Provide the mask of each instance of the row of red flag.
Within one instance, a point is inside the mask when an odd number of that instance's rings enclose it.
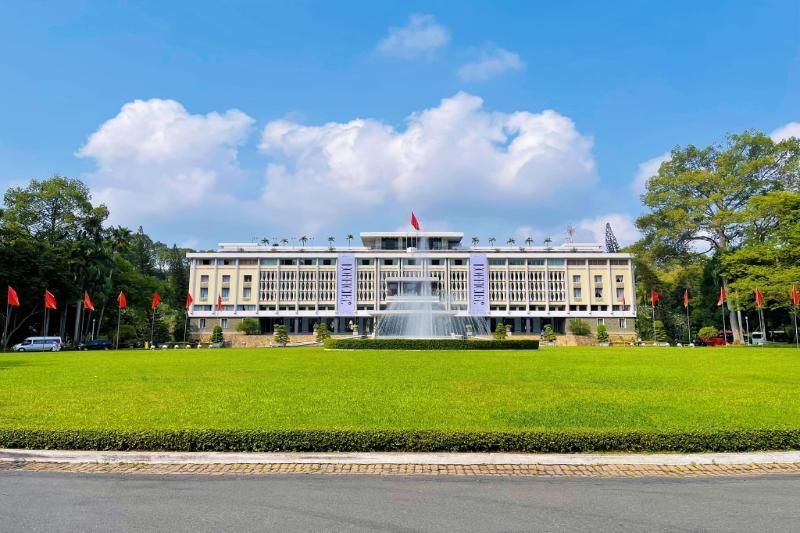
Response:
[[[762,291],[760,289],[756,288],[754,292],[755,303],[757,308],[763,308],[764,304],[764,299]],[[796,307],[800,306],[800,295],[795,284],[793,284],[791,291],[791,299],[794,306]],[[721,307],[728,298],[724,287],[720,287],[720,295],[716,305]],[[654,288],[651,292],[651,304],[655,306],[660,300],[660,295]],[[683,297],[683,306],[688,309],[689,303],[689,296],[688,289],[685,289]],[[624,295],[623,297],[623,305],[624,303]]]
[[[9,285],[7,289],[7,304],[11,307],[19,307],[21,305],[17,291]],[[45,290],[44,295],[44,308],[50,310],[57,310],[57,301],[54,295],[49,290]],[[116,299],[119,309],[123,309],[127,307],[127,299],[125,293],[121,291]],[[96,311],[87,291],[85,291],[83,301],[84,307],[91,311]],[[155,291],[151,304],[151,309],[155,311],[160,302],[161,296]],[[191,295],[187,295],[186,307],[187,312],[192,304],[192,299]]]

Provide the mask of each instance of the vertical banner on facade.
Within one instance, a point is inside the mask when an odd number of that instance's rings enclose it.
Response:
[[[485,316],[489,314],[488,291],[488,263],[486,254],[471,254],[469,261],[469,314],[475,316]]]
[[[336,301],[336,314],[339,316],[352,316],[356,314],[356,273],[355,256],[352,254],[338,254],[337,258]]]

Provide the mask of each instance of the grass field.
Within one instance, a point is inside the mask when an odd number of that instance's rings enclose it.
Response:
[[[789,348],[558,348],[524,352],[472,352],[326,351],[316,348],[90,352],[27,354],[0,354],[0,429],[110,429],[127,430],[218,429],[514,431],[622,431],[679,432],[754,429],[800,429],[800,350]]]

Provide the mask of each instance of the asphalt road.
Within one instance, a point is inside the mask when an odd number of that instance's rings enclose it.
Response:
[[[739,531],[797,531],[800,527],[800,476],[700,479],[576,479],[336,476],[186,477],[96,475],[7,472],[0,474],[0,531],[475,531],[666,531],[684,530]]]

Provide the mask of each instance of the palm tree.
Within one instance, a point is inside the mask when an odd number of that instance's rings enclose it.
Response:
[[[479,243],[479,237],[475,236],[473,236],[472,239],[472,244],[473,246],[477,246]]]
[[[306,235],[302,235],[299,239],[300,243],[301,243],[301,247],[304,247],[307,243],[309,239]]]
[[[265,245],[269,245],[270,241],[268,238],[262,238],[261,240],[261,244],[267,246]]]
[[[495,237],[491,237],[488,239],[490,246],[494,246],[495,242],[496,242],[496,238]]]
[[[509,246],[513,246],[515,243],[515,239],[513,238],[509,238],[507,241],[507,245]]]
[[[289,240],[286,238],[282,238],[281,240],[281,244],[285,246],[289,244]]]
[[[328,240],[330,248],[333,248],[334,246],[335,241],[335,237],[333,236],[329,236],[327,240]]]
[[[529,248],[533,243],[534,242],[533,239],[531,237],[527,237],[525,241],[525,243]]]
[[[549,248],[552,242],[552,239],[548,236],[544,241],[545,246]]]
[[[352,234],[348,234],[346,237],[346,239],[348,243],[348,249],[351,245],[351,241],[355,238],[354,237]]]

